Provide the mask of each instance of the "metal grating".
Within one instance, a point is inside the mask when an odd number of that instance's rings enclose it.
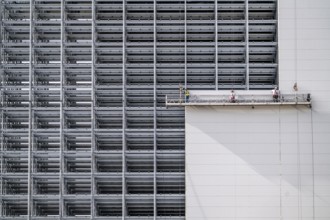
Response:
[[[215,1],[176,0],[0,0],[1,70],[1,195],[0,219],[185,219],[185,210],[184,111],[181,107],[166,109],[164,96],[169,95],[178,97],[179,83],[190,90],[251,89],[271,89],[277,80],[277,0],[221,0]]]

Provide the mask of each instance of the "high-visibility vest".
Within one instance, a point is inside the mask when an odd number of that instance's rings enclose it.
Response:
[[[185,96],[189,96],[189,90],[186,90],[185,92]]]

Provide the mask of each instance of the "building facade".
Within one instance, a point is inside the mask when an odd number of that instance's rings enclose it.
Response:
[[[316,108],[326,112],[328,98],[326,89],[329,53],[327,39],[329,19],[327,12],[329,5],[325,0],[310,1],[286,0],[221,0],[216,1],[176,0],[6,0],[0,2],[1,68],[1,219],[202,219],[198,214],[194,214],[191,203],[190,181],[186,176],[191,160],[186,161],[186,148],[195,139],[185,134],[185,109],[178,107],[166,108],[165,97],[180,98],[180,88],[191,90],[269,90],[278,84],[282,90],[290,91],[295,81],[301,89],[312,93]],[[313,136],[314,140],[320,140],[322,149],[320,157],[328,151],[321,139]],[[320,132],[324,134],[328,126],[327,122]],[[325,122],[324,115],[320,115],[319,120]],[[191,117],[187,107],[187,120]],[[256,121],[264,119],[257,117]]]
[[[245,220],[249,219],[322,220],[330,219],[329,203],[330,199],[330,140],[329,136],[330,126],[329,72],[330,46],[329,40],[330,32],[330,2],[321,0],[309,1],[280,0],[278,5],[279,81],[279,86],[282,93],[310,93],[312,98],[312,106],[257,106],[253,108],[244,106],[220,107],[186,107],[186,201],[187,219],[234,219]]]

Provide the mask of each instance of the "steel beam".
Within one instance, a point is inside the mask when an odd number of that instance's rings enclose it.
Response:
[[[245,0],[245,40],[246,52],[245,56],[246,72],[245,82],[246,84],[246,90],[249,90],[250,88],[250,63],[249,65],[250,59],[250,55],[249,38],[249,0]]]

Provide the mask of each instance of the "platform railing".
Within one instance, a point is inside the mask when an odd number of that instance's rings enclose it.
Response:
[[[166,105],[170,106],[191,105],[240,105],[265,105],[270,104],[274,105],[283,104],[283,105],[287,104],[289,105],[302,104],[306,105],[311,104],[311,94],[282,94],[275,100],[271,94],[258,94],[252,95],[240,94],[236,94],[234,99],[231,98],[231,94],[225,95],[216,95],[212,94],[208,95],[202,94],[196,95],[191,95],[188,100],[186,97],[182,97],[182,98],[166,96]]]

